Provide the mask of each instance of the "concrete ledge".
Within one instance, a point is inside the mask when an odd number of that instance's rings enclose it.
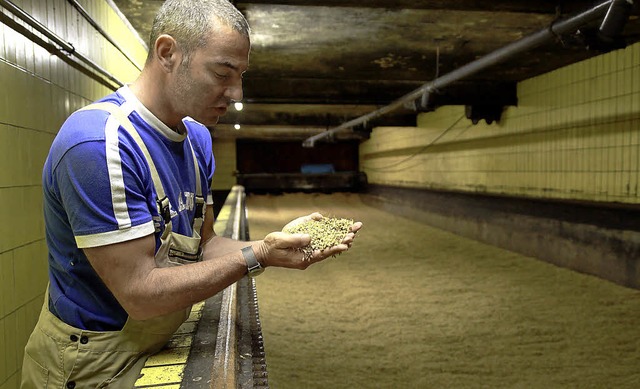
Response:
[[[640,206],[630,205],[554,202],[531,199],[431,191],[427,190],[369,185],[362,195],[364,203],[473,239],[484,242],[564,267],[603,278],[624,286],[640,289]]]

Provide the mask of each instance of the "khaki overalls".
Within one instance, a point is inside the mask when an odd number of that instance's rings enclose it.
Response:
[[[22,371],[22,389],[65,388],[132,388],[148,356],[160,350],[171,336],[188,317],[191,308],[149,320],[137,321],[129,318],[121,331],[104,332],[88,331],[75,328],[63,322],[48,310],[48,287],[38,322],[26,345]],[[203,200],[198,164],[192,148],[196,174],[196,216],[191,237],[172,232],[169,204],[155,166],[141,138],[127,117],[116,105],[108,103],[96,103],[83,109],[104,109],[115,117],[136,141],[145,155],[151,172],[158,199],[159,214],[165,219],[165,228],[161,237],[161,245],[154,258],[159,267],[173,266],[200,260],[201,256],[199,231],[203,221]],[[157,233],[161,223],[157,222]]]

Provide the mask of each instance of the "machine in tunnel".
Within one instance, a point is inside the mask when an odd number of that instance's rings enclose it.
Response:
[[[309,192],[360,191],[367,183],[365,172],[359,171],[358,150],[358,141],[329,143],[323,144],[313,149],[303,148],[299,141],[283,141],[273,142],[245,140],[237,140],[237,184],[243,186],[247,193],[276,193],[302,191]]]

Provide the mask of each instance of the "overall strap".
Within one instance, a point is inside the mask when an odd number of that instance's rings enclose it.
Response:
[[[200,232],[200,228],[203,222],[204,218],[205,200],[203,196],[202,187],[200,177],[200,172],[198,162],[190,139],[187,135],[187,140],[191,149],[192,154],[194,162],[195,171],[196,177],[196,185],[195,208],[194,222],[192,223],[194,231]]]

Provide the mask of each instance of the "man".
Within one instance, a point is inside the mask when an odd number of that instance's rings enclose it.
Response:
[[[99,101],[72,114],[63,125],[53,143],[43,171],[46,235],[49,250],[50,282],[39,321],[26,346],[23,367],[22,388],[59,388],[132,387],[146,357],[160,349],[186,318],[191,305],[212,296],[244,276],[270,266],[304,269],[313,263],[347,250],[361,224],[356,222],[341,244],[313,255],[309,261],[299,249],[309,243],[310,236],[273,232],[260,241],[242,242],[216,236],[213,232],[213,213],[210,200],[204,207],[215,166],[211,150],[211,138],[205,126],[213,126],[231,103],[242,99],[242,75],[248,67],[250,46],[249,27],[243,16],[226,0],[167,0],[159,11],[151,33],[149,54],[143,70],[136,81]],[[316,212],[293,222],[321,217]]]

